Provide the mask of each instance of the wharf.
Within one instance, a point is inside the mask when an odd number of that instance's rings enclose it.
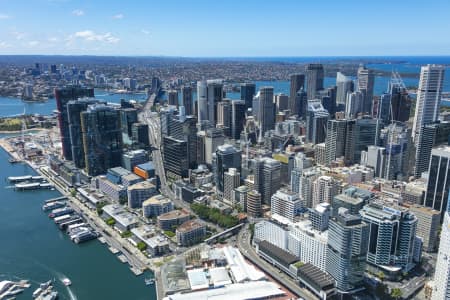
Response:
[[[128,261],[125,255],[122,254],[117,256],[119,260],[123,263],[127,263]]]
[[[113,247],[108,247],[109,250],[114,254],[118,254],[120,251],[117,249]]]
[[[137,276],[139,276],[143,274],[143,271],[134,267],[132,267],[130,268],[133,273]]]
[[[63,200],[67,200],[67,197],[66,196],[62,196],[60,197],[53,198],[46,200],[45,200],[44,204],[45,204],[49,203]]]
[[[101,244],[105,244],[106,242],[106,241],[104,237],[101,236],[97,239],[99,240]]]

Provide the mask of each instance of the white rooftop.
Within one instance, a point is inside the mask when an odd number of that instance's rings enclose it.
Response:
[[[278,285],[272,282],[264,281],[258,281],[254,282],[239,283],[223,286],[225,287],[191,293],[170,295],[164,298],[164,300],[227,300],[231,299],[236,300],[259,299],[286,295],[284,291],[282,291]]]
[[[210,279],[211,277],[211,282],[213,283],[214,287],[218,287],[226,285],[233,283],[232,282],[225,267],[216,267],[218,268],[213,268],[209,269]]]
[[[203,269],[195,269],[193,270],[189,270],[188,269],[187,274],[191,288],[191,290],[196,290],[209,288],[209,282]]]

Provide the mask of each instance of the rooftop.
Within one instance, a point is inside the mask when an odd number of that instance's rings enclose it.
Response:
[[[183,210],[174,210],[160,215],[159,217],[158,215],[158,219],[162,220],[166,220],[178,218],[189,216],[189,214],[187,211]]]
[[[281,263],[286,266],[288,266],[298,261],[298,258],[294,255],[282,249],[277,246],[272,244],[265,240],[259,243],[259,249],[271,257],[277,260]]]
[[[132,190],[149,189],[156,189],[156,186],[152,183],[148,181],[143,181],[134,184],[128,187],[128,190]]]
[[[205,226],[205,225],[196,220],[189,220],[180,225],[176,230],[178,232],[183,232],[181,233],[187,232],[201,228]]]

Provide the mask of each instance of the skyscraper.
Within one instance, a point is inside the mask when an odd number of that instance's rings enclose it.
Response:
[[[178,101],[178,92],[175,90],[169,90],[168,93],[168,104],[170,105],[177,106],[177,108],[179,104]]]
[[[232,119],[231,121],[232,114],[231,103],[232,101],[228,99],[224,99],[223,101],[217,103],[217,117],[216,124],[217,128],[222,128],[226,137],[231,137],[231,133]]]
[[[397,84],[390,83],[391,107],[391,118],[397,121],[406,122],[409,120],[412,102],[411,98],[407,90]]]
[[[308,100],[316,99],[316,95],[317,91],[319,91],[323,89],[324,83],[324,69],[322,64],[308,64],[306,68],[307,84],[307,94]]]
[[[327,130],[325,143],[326,147],[325,146],[326,152],[326,164],[328,165],[337,158],[344,157],[345,155],[345,146],[346,136],[347,120],[343,119],[344,120],[328,120],[327,125]]]
[[[448,205],[448,201],[450,184],[450,146],[441,146],[432,150],[430,162],[429,166],[429,170],[431,170],[428,175],[427,188],[425,199],[424,206],[429,207],[441,212],[441,220],[443,219],[445,211]]]
[[[280,215],[288,219],[293,222],[295,218],[299,213],[302,207],[302,202],[300,199],[298,194],[286,189],[279,189],[271,198],[271,213]]]
[[[62,150],[63,157],[68,160],[72,160],[72,154],[70,142],[69,124],[67,110],[67,103],[72,100],[76,100],[80,98],[87,97],[94,97],[94,88],[87,88],[79,86],[68,86],[63,88],[56,88],[54,91],[58,113],[58,123],[60,131],[61,136]]]
[[[181,90],[182,96],[182,104],[185,108],[186,115],[192,115],[194,114],[193,103],[192,94],[192,90],[191,86],[185,85],[184,85]]]
[[[138,122],[138,118],[137,109],[133,108],[125,108],[120,110],[121,126],[122,132],[125,138],[128,140],[131,138],[132,134],[132,124]]]
[[[217,192],[219,197],[223,197],[224,189],[224,180],[225,172],[229,171],[230,168],[235,168],[238,173],[242,172],[241,171],[241,165],[242,163],[241,158],[242,152],[231,145],[227,144],[218,147],[215,153],[215,160],[213,169],[216,185]]]
[[[450,298],[450,235],[450,215],[447,207],[444,212],[444,216],[443,221],[439,247],[434,278],[434,288],[432,292],[432,300],[441,300]]]
[[[408,272],[414,265],[414,247],[416,232],[417,218],[405,208],[379,202],[372,202],[364,206],[360,213],[363,221],[369,225],[370,231],[368,242],[368,246],[367,261],[370,267],[368,269],[375,273],[381,268],[385,270],[386,266],[398,267],[397,276],[400,276],[403,271]]]
[[[120,166],[122,157],[122,137],[120,123],[120,114],[118,110],[108,105],[95,104],[88,106],[87,110],[81,113],[81,124],[85,157],[86,171],[90,176],[94,176],[104,174],[110,168]]]
[[[188,152],[188,146],[186,141],[170,136],[163,136],[162,139],[163,145],[162,153],[164,165],[164,168],[169,178],[176,179],[184,178],[188,176],[189,165]]]
[[[73,161],[77,168],[85,168],[85,155],[83,145],[83,141],[81,123],[81,112],[86,111],[88,106],[99,102],[98,100],[92,99],[81,99],[67,102],[67,114],[71,149]]]
[[[306,121],[307,125],[306,140],[311,143],[316,144],[324,142],[326,137],[326,130],[327,122],[329,118],[329,114],[327,110],[323,108],[322,104],[318,101],[309,101],[308,106],[308,111]]]
[[[365,97],[363,93],[359,91],[348,93],[347,92],[347,97],[345,107],[345,117],[348,119],[357,118],[358,114],[364,111],[364,97]]]
[[[296,107],[298,108],[297,112],[292,113],[295,114],[297,114],[299,118],[305,120],[306,118],[308,107],[308,99],[306,91],[304,89],[300,89],[297,93],[296,98]]]
[[[297,100],[296,102],[297,93],[299,90],[304,88],[305,82],[305,75],[303,74],[291,74],[290,77],[290,90],[288,106],[292,115],[296,115],[299,110]]]
[[[315,207],[321,203],[331,203],[334,196],[338,194],[339,188],[339,182],[330,176],[322,175],[316,179],[313,183],[312,188],[312,207]]]
[[[336,281],[336,287],[343,292],[348,292],[362,286],[364,282],[364,275],[366,263],[366,259],[369,236],[369,227],[366,223],[362,222],[359,216],[352,215],[344,208],[340,208],[336,217],[332,218],[329,223],[327,251],[327,271]]]
[[[243,131],[244,127],[246,110],[245,101],[239,100],[233,100],[235,101],[231,101],[231,138],[235,139],[236,140],[240,139],[241,132]]]
[[[211,124],[216,124],[217,120],[217,104],[223,100],[223,85],[221,80],[207,80],[207,92],[208,114],[208,118]]]
[[[255,188],[261,195],[261,199],[264,204],[270,205],[270,200],[272,195],[280,188],[281,180],[281,163],[277,160],[270,158],[265,157],[261,158],[254,159],[253,172],[255,179]]]
[[[259,118],[261,134],[263,136],[266,131],[274,129],[275,123],[275,112],[273,100],[273,87],[261,87],[258,93],[260,104]]]
[[[238,172],[236,168],[229,168],[228,171],[224,172],[224,186],[223,199],[232,205],[234,204],[234,198],[233,200],[234,190],[240,186],[240,172]]]
[[[281,112],[288,109],[291,109],[291,113],[291,114],[295,114],[293,112],[297,110],[292,110],[289,106],[292,103],[290,102],[289,102],[291,97],[289,97],[286,95],[282,93],[280,93],[275,95],[275,99],[276,113]],[[295,101],[296,94],[292,97],[294,97],[294,103]]]
[[[338,109],[338,111],[342,111],[345,107],[346,104],[347,94],[353,92],[354,86],[353,80],[349,77],[345,76],[342,72],[337,72],[336,81],[337,89],[336,102]]]
[[[374,83],[375,79],[373,70],[368,69],[362,65],[358,68],[357,79],[357,83],[358,91],[362,92],[364,101],[363,99],[362,112],[367,114],[372,115],[372,106],[374,90]]]
[[[206,81],[197,81],[197,103],[198,119],[198,123],[200,124],[204,121],[208,121],[208,101],[207,86]]]
[[[253,98],[256,92],[256,87],[254,83],[242,83],[240,87],[240,99],[245,101],[246,111],[248,108],[252,108],[252,104]]]
[[[415,178],[420,178],[423,172],[428,171],[432,149],[434,146],[445,144],[449,144],[450,140],[450,122],[437,122],[424,125],[420,130],[416,144],[415,161],[414,174]]]
[[[443,66],[433,65],[421,66],[421,71],[417,96],[415,113],[412,133],[414,142],[418,142],[418,135],[422,126],[437,121],[439,116],[441,96],[442,92],[445,68]]]

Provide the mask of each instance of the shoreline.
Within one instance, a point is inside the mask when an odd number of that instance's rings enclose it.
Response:
[[[89,215],[88,208],[83,207],[82,203],[78,203],[79,201],[77,197],[72,197],[70,192],[65,190],[50,177],[41,170],[40,167],[25,159],[21,159],[18,154],[7,141],[8,137],[0,138],[0,147],[11,157],[25,163],[35,172],[41,176],[45,177],[48,182],[52,183],[54,187],[62,196],[66,196],[70,205],[90,224],[92,228],[99,232],[106,232],[106,235],[115,243],[121,245],[126,249],[123,242],[112,234],[104,230],[100,230],[101,226],[97,225],[96,219]],[[141,270],[142,272],[149,271],[153,273],[153,278],[159,278],[160,269],[155,264],[157,260],[153,261],[147,257],[143,259],[130,252],[122,252],[122,254],[126,256],[130,271],[138,277],[133,271],[134,268]],[[155,280],[154,286],[157,299],[158,299],[161,292],[162,285],[158,285],[158,280]],[[112,244],[111,241],[104,245],[110,246]],[[136,261],[142,266],[137,266]],[[163,256],[159,259],[164,260]],[[115,231],[112,228],[111,231]]]

